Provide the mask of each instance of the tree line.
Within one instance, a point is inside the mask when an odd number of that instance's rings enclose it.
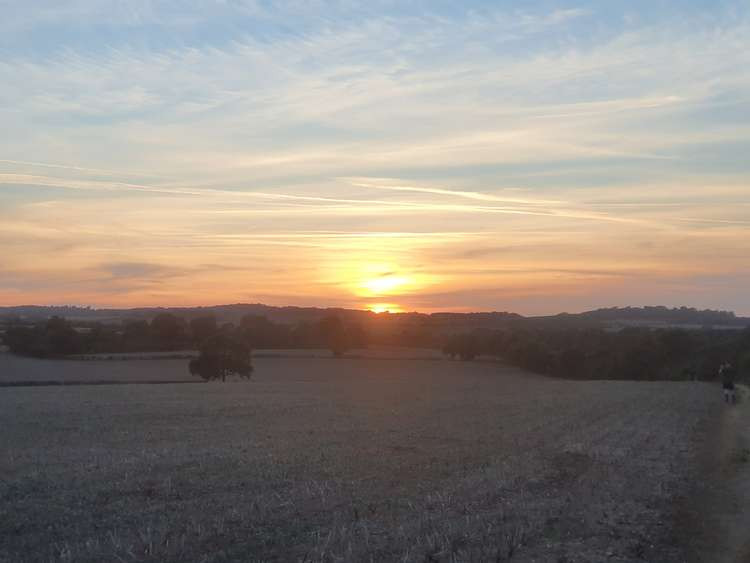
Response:
[[[565,378],[586,379],[684,380],[711,380],[716,378],[719,365],[728,361],[740,376],[750,379],[750,328],[739,330],[700,330],[629,328],[617,331],[594,328],[579,329],[527,328],[497,330],[481,330],[449,336],[443,344],[443,352],[450,357],[468,361],[483,355],[499,358],[517,367],[542,374]]]
[[[273,323],[263,316],[246,314],[237,325],[230,323],[219,324],[215,316],[209,315],[188,319],[169,313],[162,313],[149,320],[129,320],[118,324],[86,323],[75,325],[63,317],[53,317],[45,321],[28,325],[13,323],[6,329],[3,340],[12,353],[36,357],[58,357],[83,354],[172,351],[188,349],[201,349],[204,343],[216,338],[229,338],[243,343],[253,349],[276,348],[327,348],[337,357],[350,349],[367,346],[367,335],[360,325],[351,323],[345,324],[336,316],[325,317],[316,322],[302,323],[292,326]]]
[[[238,324],[228,323],[219,324],[214,315],[204,315],[187,319],[170,313],[161,313],[149,320],[137,319],[115,324],[94,323],[74,325],[60,316],[33,324],[10,323],[4,335],[4,343],[16,354],[40,357],[58,357],[81,354],[190,350],[200,350],[205,361],[192,364],[191,371],[199,375],[211,372],[221,379],[228,373],[217,367],[220,356],[225,367],[252,349],[297,348],[327,348],[336,356],[342,356],[348,349],[365,347],[370,343],[390,343],[394,338],[402,346],[441,347],[446,355],[470,361],[480,356],[490,356],[527,370],[556,377],[586,379],[683,379],[711,380],[715,378],[720,364],[728,362],[750,380],[750,328],[739,330],[625,328],[619,331],[593,327],[518,324],[499,329],[480,329],[458,333],[448,328],[440,334],[423,326],[399,327],[398,332],[370,334],[357,322],[343,322],[337,315],[329,315],[316,321],[288,325],[275,323],[262,316],[250,314],[243,316]]]

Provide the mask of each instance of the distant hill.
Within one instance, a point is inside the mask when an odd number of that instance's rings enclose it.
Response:
[[[190,318],[213,314],[222,322],[237,322],[246,314],[264,316],[276,322],[285,323],[312,322],[330,314],[351,315],[363,315],[372,314],[367,311],[361,311],[330,308],[278,307],[259,304],[229,304],[223,305],[196,307],[150,307],[123,309],[116,309],[67,306],[39,306],[35,305],[6,307],[0,307],[0,317],[17,317],[23,320],[39,320],[55,316],[59,316],[74,320],[87,321],[104,321],[122,319],[150,319],[158,314],[167,312]]]
[[[565,326],[612,326],[616,327],[637,326],[681,326],[694,328],[707,327],[739,327],[750,326],[750,318],[737,316],[731,311],[701,310],[687,307],[671,308],[660,306],[605,308],[574,314],[565,313],[549,316],[527,317],[514,313],[501,312],[447,313],[387,313],[377,314],[370,311],[338,308],[298,307],[293,306],[277,307],[257,303],[253,304],[233,304],[199,307],[160,307],[121,309],[99,309],[88,307],[30,305],[26,306],[0,307],[0,319],[10,320],[15,319],[31,322],[57,316],[80,322],[116,322],[127,319],[149,319],[160,313],[167,312],[187,318],[213,314],[222,322],[238,323],[243,316],[249,314],[267,317],[271,321],[284,324],[313,323],[326,316],[336,315],[347,321],[367,324],[376,323],[426,327],[439,331],[460,329],[497,328],[522,325]]]
[[[661,306],[648,306],[646,307],[606,308],[582,313],[578,317],[608,322],[617,321],[650,321],[671,324],[691,324],[704,326],[717,325],[727,325],[746,326],[750,325],[750,318],[737,317],[732,311],[708,310],[700,310],[688,307],[672,308]]]

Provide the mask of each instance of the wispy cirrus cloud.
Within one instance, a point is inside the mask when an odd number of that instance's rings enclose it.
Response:
[[[365,305],[352,290],[371,269],[432,280],[416,294],[402,296],[416,307],[496,308],[507,294],[506,308],[529,307],[531,297],[550,292],[549,304],[573,296],[573,284],[597,284],[621,296],[623,278],[648,302],[648,283],[691,277],[684,295],[699,285],[701,270],[736,280],[746,273],[747,227],[750,121],[745,110],[750,90],[750,18],[740,2],[728,2],[708,15],[667,3],[633,15],[586,1],[550,9],[544,4],[481,3],[442,6],[429,2],[321,3],[233,1],[213,5],[77,0],[64,6],[46,0],[8,10],[0,26],[0,121],[0,232],[15,290],[44,276],[73,280],[60,291],[84,302],[88,291],[99,304],[209,298],[220,283],[232,300],[253,299],[253,295],[298,296],[307,303],[332,302]],[[118,294],[107,302],[107,279],[118,279]],[[254,264],[253,275],[244,279],[236,264]],[[590,306],[609,304],[591,292]],[[303,277],[308,290],[294,289]]]

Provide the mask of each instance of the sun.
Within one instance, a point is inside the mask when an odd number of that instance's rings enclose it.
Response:
[[[411,282],[411,279],[407,277],[389,274],[385,274],[377,277],[365,280],[361,285],[370,295],[378,295],[391,294],[396,292]]]
[[[368,310],[378,314],[383,313],[397,313],[402,312],[401,306],[391,303],[377,303],[366,306]]]
[[[377,313],[405,313],[402,303],[408,302],[410,297],[423,288],[435,283],[435,277],[415,269],[391,262],[333,263],[330,272],[331,282],[341,287],[351,294],[360,303],[362,308]]]

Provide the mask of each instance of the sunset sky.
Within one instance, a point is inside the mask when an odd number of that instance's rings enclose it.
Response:
[[[488,2],[408,1],[226,1],[0,0],[0,304],[74,304],[98,306],[191,305],[241,302],[426,311],[508,310],[528,314],[569,312],[614,305],[683,305],[727,309],[750,316],[750,3],[744,1],[653,0]]]

